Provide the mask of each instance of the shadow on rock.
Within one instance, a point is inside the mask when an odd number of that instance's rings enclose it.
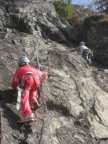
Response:
[[[72,116],[70,113],[69,108],[66,107],[61,104],[57,104],[50,100],[47,102],[47,107],[49,110],[53,110],[58,112],[64,115],[65,116]]]
[[[5,104],[3,104],[4,114],[4,115],[8,121],[9,124],[12,129],[19,130],[19,126],[16,124],[18,123],[16,123],[19,118],[19,117],[12,109],[13,109],[11,105],[11,108],[7,105]]]
[[[17,94],[17,91],[10,89],[6,90],[0,90],[0,99],[2,103],[3,113],[4,111],[4,117],[7,119],[9,127],[10,127],[14,130],[15,130],[19,131],[22,136],[23,134],[23,138],[21,139],[17,138],[19,142],[20,140],[23,144],[25,142],[26,144],[26,140],[28,137],[28,135],[32,133],[32,130],[30,125],[27,125],[17,124],[17,121],[20,119],[17,112],[15,107]],[[7,127],[8,129],[8,126]]]
[[[12,107],[11,105],[11,109],[8,105],[3,105],[4,111],[4,115],[8,121],[9,127],[10,127],[14,130],[16,130],[20,132],[20,135],[22,135],[22,137],[18,136],[20,137],[16,137],[13,133],[13,137],[19,141],[19,144],[21,143],[22,144],[24,143],[25,144],[27,143],[27,141],[29,134],[33,134],[33,132],[31,127],[32,126],[28,124],[28,125],[21,124],[17,124],[18,119],[19,121],[19,116],[14,112]]]
[[[15,103],[16,101],[17,95],[17,91],[16,90],[8,89],[6,90],[0,90],[0,100],[1,100],[5,103]]]
[[[84,112],[80,112],[79,117],[78,115],[74,121],[74,125],[77,127],[80,127],[85,130],[89,130],[91,125],[90,124],[88,118],[88,113]]]

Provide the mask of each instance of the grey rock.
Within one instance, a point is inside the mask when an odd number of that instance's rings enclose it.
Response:
[[[3,26],[2,33],[0,30],[0,101],[1,99],[3,104],[2,106],[4,110],[3,115],[3,127],[4,139],[5,143],[14,143],[51,144],[64,144],[68,143],[73,144],[95,144],[99,143],[95,140],[108,139],[108,119],[107,115],[108,111],[107,102],[107,92],[98,85],[93,75],[92,69],[88,65],[79,54],[75,51],[70,50],[66,45],[61,44],[52,40],[61,41],[67,43],[68,39],[61,29],[65,27],[55,14],[54,8],[51,1],[47,1],[41,0],[42,1],[33,0],[24,2],[15,0],[13,2],[9,0],[0,0],[2,8],[7,9],[7,14],[2,16],[6,19],[6,25],[1,25]],[[38,48],[39,60],[42,66],[48,69],[49,77],[48,81],[44,83],[41,92],[40,103],[41,101],[42,105],[37,111],[37,121],[30,126],[32,127],[21,127],[16,124],[18,117],[15,107],[16,94],[10,87],[10,83],[12,74],[17,67],[17,60],[21,54],[26,53],[31,60],[31,63],[35,65],[37,64],[36,59],[36,51]],[[48,97],[47,103],[44,102]],[[48,37],[42,37],[47,34]],[[15,18],[14,21],[12,20],[13,16]],[[42,30],[44,26],[46,29]]]

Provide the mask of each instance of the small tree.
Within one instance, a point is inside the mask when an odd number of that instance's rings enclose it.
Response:
[[[57,0],[59,1],[54,1],[54,3],[53,3],[55,7],[55,9],[58,15],[62,17],[66,17],[65,4],[63,0]]]
[[[54,5],[57,13],[58,13],[59,16],[63,17],[68,20],[69,19],[73,16],[73,8],[71,2],[71,0],[56,0],[55,2],[54,0]]]
[[[66,4],[65,11],[66,11],[66,15],[67,19],[70,19],[73,15],[73,8],[71,4]]]

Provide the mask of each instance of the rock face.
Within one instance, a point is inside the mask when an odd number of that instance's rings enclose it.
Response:
[[[106,15],[103,15],[99,16],[93,16],[86,19],[83,26],[85,32],[83,33],[85,36],[85,38],[88,43],[89,47],[94,50],[95,59],[100,63],[105,66],[108,66],[108,47],[107,49],[108,41],[108,16]]]
[[[78,53],[75,49],[71,49],[65,45],[56,42],[67,43],[68,40],[65,33],[60,29],[68,27],[68,25],[64,25],[57,17],[52,4],[52,1],[46,1],[42,0],[38,1],[16,1],[18,0],[10,1],[0,0],[0,30],[1,28],[0,35],[0,91],[1,109],[3,110],[2,117],[2,122],[3,134],[2,143],[9,144],[7,143],[16,144],[68,144],[66,143],[75,144],[107,144],[108,132],[108,119],[107,115],[108,111],[107,101],[108,97],[107,91],[104,90],[95,80],[94,74],[92,70],[85,61]],[[41,114],[37,116],[37,120],[31,127],[27,126],[22,126],[15,124],[18,117],[15,107],[16,94],[10,87],[10,79],[13,72],[16,69],[18,57],[25,52],[30,58],[32,63],[36,65],[36,54],[38,48],[39,54],[39,58],[41,65],[47,68],[49,73],[49,78],[47,82],[43,84],[43,87],[41,93],[41,97],[44,99],[47,94],[48,100],[46,104],[42,104],[42,106],[36,112]],[[56,40],[57,42],[53,41]]]

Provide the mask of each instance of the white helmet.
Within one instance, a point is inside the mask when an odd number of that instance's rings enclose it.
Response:
[[[85,45],[85,42],[81,41],[80,44],[81,45]]]
[[[22,56],[20,57],[18,62],[19,66],[22,65],[31,63],[30,62],[30,61],[27,56]]]

